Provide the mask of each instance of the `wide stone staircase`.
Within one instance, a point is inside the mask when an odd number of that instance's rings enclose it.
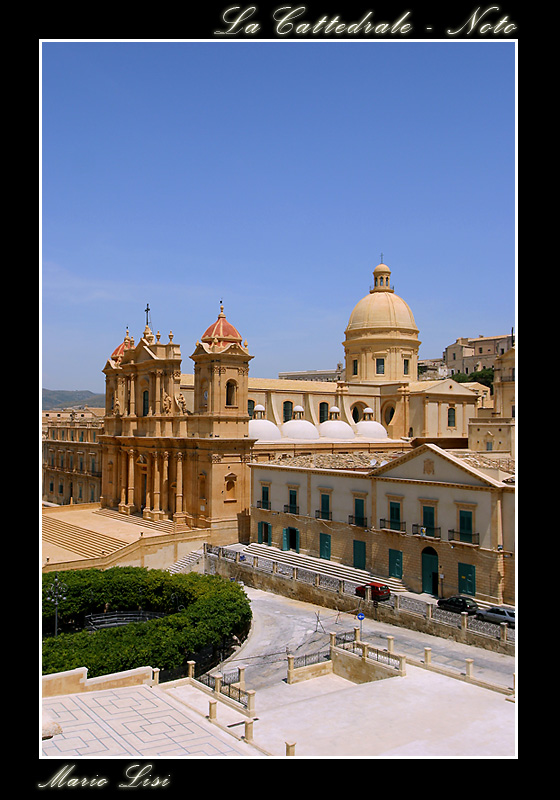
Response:
[[[172,520],[166,519],[157,521],[153,521],[144,519],[139,515],[133,514],[129,515],[121,513],[114,509],[106,508],[95,510],[94,514],[112,518],[117,520],[121,523],[126,523],[138,526],[144,530],[151,530],[166,533],[174,533],[174,524]]]
[[[96,531],[86,529],[58,519],[54,516],[42,514],[42,539],[81,557],[94,558],[109,554],[125,546],[126,542]]]
[[[259,558],[264,558],[294,567],[300,568],[330,576],[336,579],[352,582],[358,585],[373,581],[378,581],[389,586],[391,592],[403,592],[408,591],[402,581],[396,578],[380,577],[371,572],[344,565],[324,559],[317,558],[292,551],[283,551],[273,546],[255,543],[249,543],[241,553],[245,556],[255,556]]]

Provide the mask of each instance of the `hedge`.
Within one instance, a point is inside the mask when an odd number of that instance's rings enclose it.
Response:
[[[59,578],[66,586],[66,599],[60,602],[58,613],[58,636],[49,635],[54,628],[54,605],[46,599],[48,586],[54,581],[52,573],[43,575],[43,632],[47,634],[43,641],[43,675],[85,666],[90,677],[149,665],[163,670],[182,666],[191,655],[210,645],[217,646],[225,639],[235,636],[242,639],[248,634],[251,618],[250,602],[241,587],[218,576],[210,576],[193,573],[172,575],[164,571],[130,567],[116,567],[106,570],[79,570],[60,573]],[[164,618],[91,632],[75,629],[82,627],[87,614],[122,610],[135,610],[141,606],[144,611],[156,611],[168,613]]]

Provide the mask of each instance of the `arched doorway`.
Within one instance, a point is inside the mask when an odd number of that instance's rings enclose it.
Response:
[[[438,565],[439,565],[437,552],[431,547],[425,547],[422,552],[422,591],[438,597]]]

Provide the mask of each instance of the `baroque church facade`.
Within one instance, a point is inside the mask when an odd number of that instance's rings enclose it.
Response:
[[[106,398],[102,454],[101,505],[126,514],[140,514],[148,520],[172,519],[178,528],[211,528],[218,541],[248,530],[251,494],[249,462],[272,460],[280,454],[376,452],[404,452],[427,440],[445,447],[466,447],[469,421],[477,415],[477,392],[448,378],[434,381],[417,381],[419,333],[410,307],[393,291],[390,268],[382,262],[373,271],[374,284],[352,311],[344,334],[345,379],[334,382],[254,378],[248,374],[251,356],[247,343],[221,310],[216,321],[205,330],[190,356],[194,366],[192,373],[182,373],[182,353],[171,332],[166,343],[147,324],[137,344],[128,333],[105,364]]]

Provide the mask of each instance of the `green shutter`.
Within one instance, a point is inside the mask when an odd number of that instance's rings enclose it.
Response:
[[[262,543],[263,539],[262,525],[263,523],[259,521],[258,524],[258,543]]]
[[[289,538],[288,529],[284,527],[282,537],[282,550],[286,552],[289,548]]]

